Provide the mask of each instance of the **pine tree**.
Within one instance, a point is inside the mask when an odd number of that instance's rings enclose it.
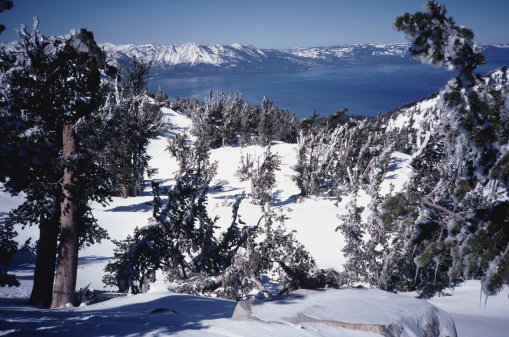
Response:
[[[138,196],[142,189],[145,175],[151,176],[155,171],[147,165],[150,158],[147,153],[147,147],[150,141],[159,135],[162,130],[163,115],[159,105],[150,98],[147,88],[150,65],[133,57],[131,64],[125,69],[121,69],[116,81],[111,86],[108,100],[103,108],[103,122],[105,131],[108,135],[108,139],[103,140],[107,148],[109,169],[116,172],[117,179],[121,185],[123,198],[130,196]]]
[[[208,296],[213,295],[236,300],[245,299],[255,288],[269,296],[273,295],[262,285],[261,278],[262,273],[274,273],[279,269],[278,278],[285,292],[304,287],[308,288],[330,286],[335,284],[324,271],[317,270],[314,261],[306,250],[295,239],[293,233],[288,233],[282,224],[287,219],[282,210],[278,213],[270,207],[270,202],[264,205],[264,214],[256,224],[247,225],[240,220],[239,207],[244,195],[237,196],[232,211],[232,222],[224,233],[217,233],[216,219],[211,219],[206,208],[208,186],[215,173],[215,163],[210,163],[208,143],[198,139],[192,145],[186,135],[176,135],[169,143],[168,149],[179,165],[174,185],[168,190],[161,189],[154,183],[153,217],[147,226],[136,229],[134,235],[116,243],[115,260],[107,265],[104,283],[119,286],[120,291],[140,292],[143,276],[154,270],[163,270],[169,279],[178,283],[177,292]],[[274,176],[264,173],[263,184],[273,185]],[[267,148],[266,157],[273,166],[276,157]],[[160,198],[163,193],[168,195],[168,201],[164,204]],[[264,172],[272,170],[267,167]]]
[[[191,145],[185,135],[176,135],[175,139],[169,140],[168,151],[179,163],[179,170],[176,177],[176,181],[170,190],[166,191],[168,198],[166,205],[161,205],[159,196],[161,192],[155,185],[154,216],[149,225],[135,231],[134,237],[116,243],[118,247],[116,256],[118,261],[108,265],[106,271],[113,275],[105,277],[106,284],[112,284],[117,276],[126,273],[131,280],[136,280],[136,284],[140,284],[140,278],[144,276],[146,271],[159,269],[164,267],[170,278],[174,280],[185,279],[191,274],[218,270],[217,249],[218,244],[214,236],[215,221],[208,216],[206,208],[207,196],[210,181],[215,174],[216,163],[209,163],[209,151],[207,143],[199,141]],[[140,291],[135,287],[134,292]]]
[[[239,140],[240,144],[243,146],[254,143],[254,139],[253,139],[256,134],[257,125],[259,124],[259,110],[258,106],[254,106],[247,102],[243,107],[240,113]]]
[[[501,77],[508,78],[503,68],[497,84],[473,75],[474,68],[485,61],[478,47],[473,42],[473,33],[468,29],[456,26],[451,18],[445,18],[445,6],[433,1],[427,1],[424,13],[406,14],[397,19],[395,25],[398,30],[404,31],[412,42],[411,53],[423,62],[456,71],[457,77],[451,80],[440,94],[441,119],[437,137],[415,155],[414,165],[420,170],[413,182],[423,184],[412,187],[413,198],[422,207],[414,224],[415,235],[413,252],[407,255],[413,256],[417,267],[416,282],[422,290],[422,296],[430,296],[447,286],[467,279],[476,278],[482,280],[484,292],[488,295],[496,293],[509,282],[507,271],[509,263],[509,232],[507,224],[509,220],[506,210],[507,203],[502,195],[508,190],[505,167],[507,142],[506,117],[508,109],[503,98],[506,94]]]
[[[480,49],[473,41],[474,34],[471,30],[462,26],[457,26],[452,17],[446,17],[446,10],[445,6],[433,0],[428,0],[423,7],[425,11],[412,14],[406,13],[396,19],[394,26],[396,30],[406,33],[406,37],[412,43],[409,50],[411,56],[425,64],[429,64],[437,67],[456,71],[458,77],[462,79],[465,85],[478,82],[473,74],[474,69],[479,65],[483,65],[486,61]]]
[[[364,207],[359,207],[357,204],[357,197],[358,189],[354,189],[352,195],[349,209],[348,210],[348,214],[340,217],[341,223],[336,229],[336,231],[340,230],[345,239],[346,243],[342,250],[349,258],[345,264],[345,272],[350,283],[362,281],[360,273],[365,273],[366,269],[363,267],[364,263],[364,257],[362,253],[363,237],[365,232],[361,223],[361,214],[364,210]]]
[[[280,169],[281,162],[277,154],[272,154],[270,145],[269,145],[262,157],[257,159],[248,175],[251,181],[251,189],[253,202],[263,205],[266,203],[272,203],[272,189],[275,185],[276,180],[275,175],[275,171]]]
[[[88,200],[107,201],[109,180],[107,173],[97,163],[94,148],[85,141],[93,137],[84,131],[85,117],[97,111],[101,103],[99,66],[104,67],[104,57],[94,41],[92,33],[82,30],[69,38],[47,38],[40,35],[38,29],[38,21],[35,17],[33,34],[28,33],[24,24],[19,32],[23,50],[2,77],[5,100],[2,109],[2,132],[6,137],[2,139],[2,178],[5,182],[4,187],[11,193],[25,192],[26,202],[12,212],[12,221],[39,225],[40,235],[37,247],[37,260],[34,275],[34,285],[30,303],[48,306],[54,298],[54,307],[74,302],[74,291],[77,268],[77,250],[87,241],[92,243],[105,237],[105,232],[99,228],[90,215]],[[57,239],[60,245],[54,297],[52,296]],[[76,50],[75,45],[81,45],[81,53]]]
[[[265,146],[269,145],[270,141],[274,139],[276,118],[275,113],[276,108],[272,100],[271,102],[268,97],[264,97],[262,102],[260,106],[260,119],[259,123],[257,127],[257,134],[256,141],[258,145]]]
[[[298,125],[296,116],[288,111],[283,111],[267,98],[263,100],[261,105],[252,105],[248,102],[244,104],[242,94],[230,92],[227,96],[222,92],[217,95],[217,99],[213,99],[211,90],[207,99],[203,102],[185,100],[181,98],[173,103],[175,109],[181,109],[184,114],[191,118],[193,126],[191,131],[192,135],[206,140],[211,148],[215,148],[238,144],[243,145],[254,144],[265,146],[274,140],[295,143],[297,139]]]
[[[13,239],[17,236],[17,232],[14,229],[14,224],[10,221],[8,219],[4,219],[0,228],[0,264],[7,264],[10,260],[18,250],[18,243]],[[19,286],[20,284],[15,275],[9,274],[2,268],[0,271],[0,287],[9,286]]]

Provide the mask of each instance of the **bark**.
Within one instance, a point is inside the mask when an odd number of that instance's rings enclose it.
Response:
[[[28,304],[33,305],[42,306],[47,308],[51,306],[53,291],[53,283],[55,274],[56,252],[57,242],[59,229],[58,222],[52,221],[44,222],[39,225],[40,236],[37,245],[37,256],[34,274],[34,282],[32,292]]]
[[[140,192],[138,188],[135,186],[134,188],[133,186],[132,192],[132,196],[134,197],[138,197]]]
[[[439,210],[447,214],[451,217],[453,217],[461,221],[466,221],[466,219],[458,213],[455,213],[439,205],[437,205],[433,202],[431,198],[427,197],[422,197],[421,199],[422,203],[428,206]],[[472,212],[470,209],[469,211],[465,211],[468,212]]]
[[[79,242],[80,223],[79,210],[79,201],[73,196],[74,172],[72,168],[67,167],[64,169],[63,188],[63,198],[61,204],[61,228],[60,243],[57,266],[53,298],[51,308],[58,308],[64,306],[69,303],[74,304],[77,273]],[[72,125],[65,123],[63,133],[63,159],[67,158],[76,152],[78,142],[76,133]]]

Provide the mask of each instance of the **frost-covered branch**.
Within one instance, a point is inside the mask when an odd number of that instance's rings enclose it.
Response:
[[[466,221],[466,218],[457,213],[455,213],[449,210],[442,206],[435,204],[432,200],[432,199],[426,196],[425,196],[421,198],[421,201],[426,205],[439,210],[446,213],[452,217],[462,221]]]

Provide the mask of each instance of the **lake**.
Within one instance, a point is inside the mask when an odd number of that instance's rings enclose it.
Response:
[[[333,114],[338,108],[347,107],[349,114],[374,116],[379,112],[387,112],[401,105],[428,95],[441,89],[455,73],[420,64],[404,64],[402,65],[384,65],[319,68],[299,72],[231,74],[185,78],[175,78],[153,79],[149,81],[149,91],[156,92],[159,83],[162,83],[162,90],[171,98],[178,97],[195,98],[201,101],[207,97],[210,89],[214,95],[220,92],[237,92],[244,93],[244,102],[248,101],[252,104],[260,104],[265,95],[281,108],[290,110],[300,118],[309,117],[315,109],[323,116]],[[483,74],[509,63],[509,60],[489,60],[488,64],[479,68],[479,72]]]

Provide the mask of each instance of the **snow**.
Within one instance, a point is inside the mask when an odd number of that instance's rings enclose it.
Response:
[[[316,322],[288,320],[304,314],[315,319],[339,321],[348,320],[366,323],[388,323],[388,317],[398,317],[403,327],[429,322],[431,311],[420,311],[435,306],[442,310],[434,310],[443,324],[443,331],[451,331],[447,313],[453,318],[459,336],[506,336],[509,329],[509,291],[506,287],[500,295],[488,299],[480,298],[480,281],[470,281],[448,293],[453,296],[436,297],[427,302],[413,298],[413,294],[395,295],[372,289],[354,290],[330,290],[310,295],[285,298],[255,306],[252,312],[263,320],[280,323],[266,323],[258,321],[231,321],[237,303],[220,299],[174,294],[159,272],[148,294],[120,297],[92,305],[54,310],[40,309],[26,306],[32,287],[35,255],[17,255],[8,268],[9,272],[17,274],[21,287],[0,288],[0,335],[23,336],[71,335],[76,336],[162,336],[166,335],[189,336],[244,336],[277,335],[308,336],[325,335],[348,336],[380,336],[374,332],[351,330]],[[340,233],[335,231],[339,221],[337,215],[345,214],[350,198],[346,196],[339,202],[317,198],[307,198],[302,201],[297,198],[298,190],[291,178],[297,154],[295,145],[275,142],[270,149],[280,156],[283,164],[277,174],[277,186],[274,191],[275,207],[282,207],[289,219],[286,223],[288,230],[296,230],[295,236],[311,252],[319,267],[341,270],[344,260],[341,250],[344,243]],[[236,174],[241,154],[250,154],[255,158],[263,154],[264,148],[257,146],[244,147],[229,147],[211,151],[211,161],[218,160],[218,174],[213,182],[228,181],[222,190],[211,190],[208,207],[211,217],[220,216],[218,226],[225,229],[231,220],[231,204],[238,193],[250,193],[250,182],[240,182]],[[94,204],[94,215],[113,240],[120,240],[132,233],[134,228],[144,226],[151,215],[151,195],[148,187],[140,197],[126,199],[116,198],[106,207]],[[104,267],[113,257],[114,244],[109,239],[80,251],[77,289],[90,285],[90,289],[115,291],[104,287],[102,280]],[[170,186],[177,166],[165,149],[167,145],[166,136],[186,130],[190,125],[189,120],[179,113],[165,109],[166,118],[175,127],[151,143],[149,153],[153,158],[150,163],[160,171],[152,178]],[[395,192],[403,190],[411,170],[411,156],[396,152],[391,155],[388,172],[382,185],[382,194],[387,193],[393,185]],[[252,205],[247,198],[241,204],[239,212],[244,222],[253,224],[261,215],[260,206]],[[23,202],[23,196],[12,197],[0,191],[0,224],[11,209]],[[24,242],[29,236],[38,237],[38,227],[29,227],[23,230],[18,228],[18,242]],[[358,195],[359,204],[368,205],[369,199],[364,192]],[[415,336],[409,329],[402,336]]]
[[[412,157],[413,156],[398,152],[394,152],[391,156],[389,162],[389,166],[388,171],[385,176],[380,186],[380,195],[384,196],[392,190],[393,193],[402,192],[408,180],[413,172],[411,165]]]
[[[217,67],[225,64],[229,64],[242,61],[247,54],[255,60],[259,60],[263,52],[249,45],[232,44],[232,45],[205,44],[188,43],[180,45],[157,46],[152,44],[141,45],[137,46],[131,45],[115,45],[108,43],[101,44],[110,59],[118,61],[124,59],[129,59],[133,56],[148,61],[152,61],[153,66],[163,69],[179,65],[185,65],[191,67],[201,65],[211,65]]]

